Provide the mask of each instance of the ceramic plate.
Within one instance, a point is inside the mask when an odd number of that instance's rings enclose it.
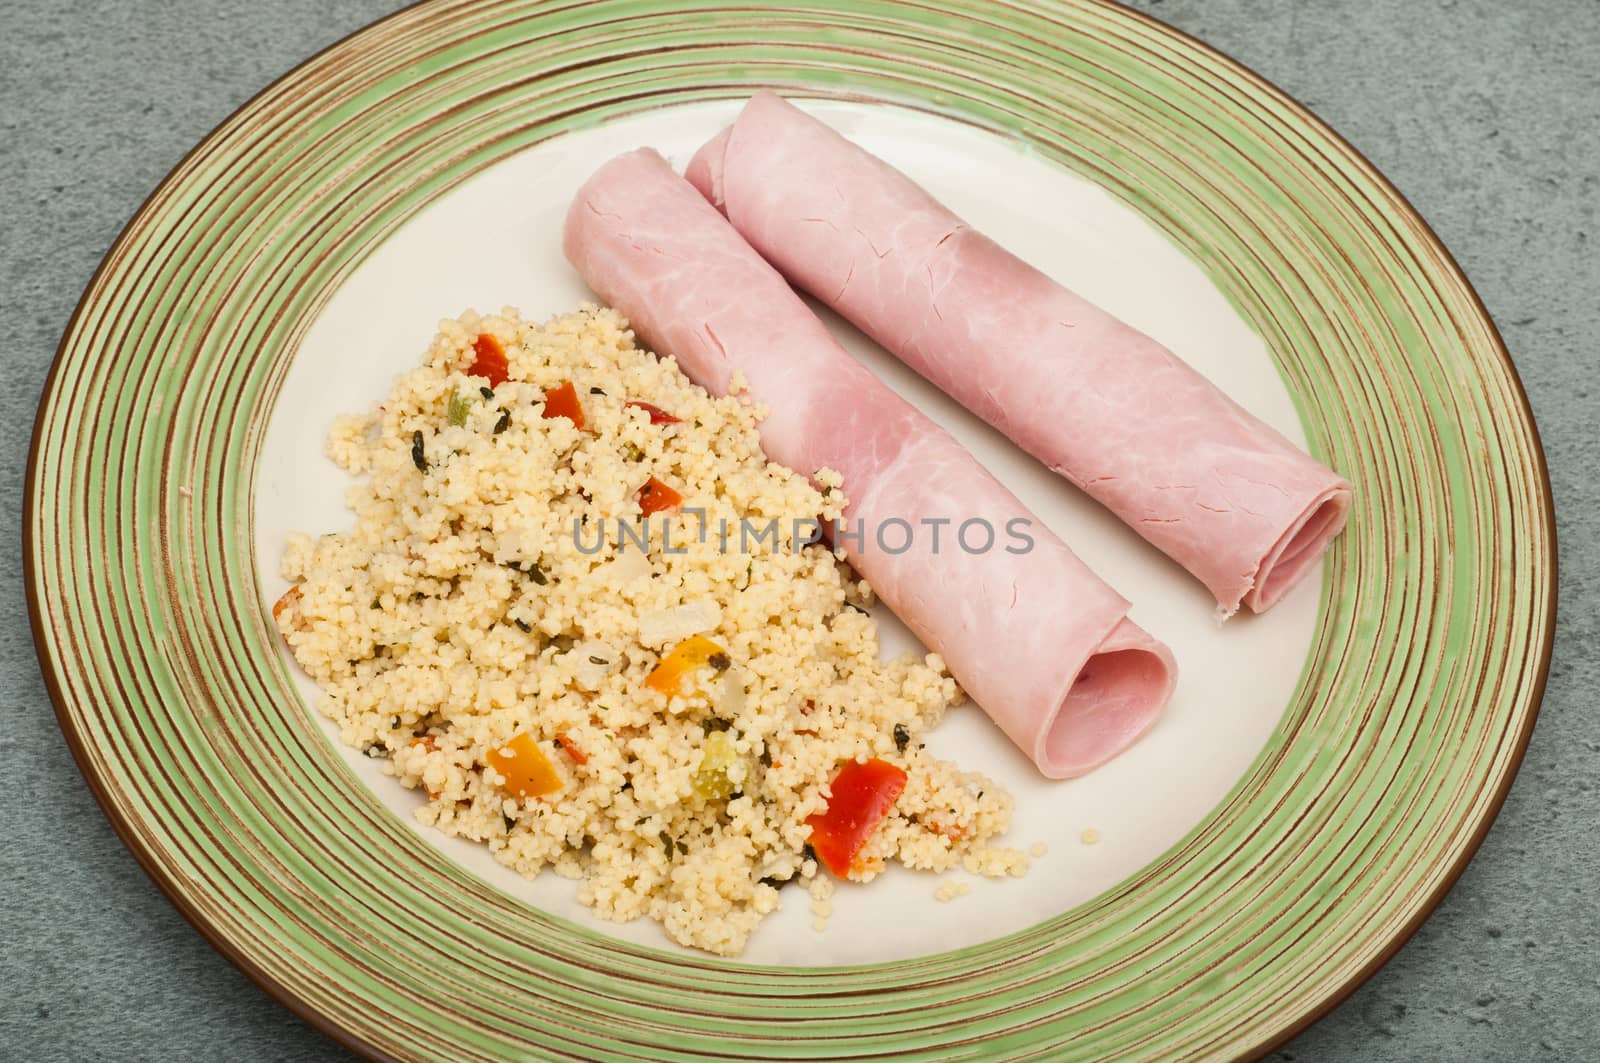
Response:
[[[35,634],[63,726],[92,789],[145,868],[209,939],[279,999],[360,1051],[397,1058],[1160,1058],[1261,1054],[1330,1007],[1380,964],[1435,905],[1473,852],[1515,774],[1547,671],[1554,596],[1553,519],[1538,438],[1505,351],[1471,289],[1421,220],[1352,150],[1269,85],[1157,22],[1102,4],[823,3],[799,10],[630,2],[431,4],[401,12],[317,56],[247,105],[194,151],[153,196],[108,254],[66,334],[36,425],[25,530]],[[903,871],[838,893],[830,929],[815,933],[802,897],[763,925],[737,964],[688,952],[647,921],[620,927],[594,920],[562,878],[521,879],[476,848],[414,825],[415,798],[335,739],[268,620],[286,534],[341,528],[346,480],[321,454],[333,415],[366,408],[421,355],[439,318],[511,304],[538,318],[591,297],[559,255],[559,221],[576,186],[611,154],[649,143],[682,165],[756,87],[773,87],[907,171],[1003,244],[1178,351],[1241,402],[1352,479],[1358,505],[1323,570],[1269,615],[1217,624],[1206,592],[1114,520],[833,317],[828,323],[873,370],[951,430],[1124,595],[1181,660],[1181,689],[1157,728],[1121,759],[1079,781],[1045,783],[971,706],[950,714],[931,746],[1002,781],[1018,796],[1013,842],[1048,846],[1025,879],[981,883],[953,905],[934,902],[935,878]],[[890,650],[915,644],[881,611]]]

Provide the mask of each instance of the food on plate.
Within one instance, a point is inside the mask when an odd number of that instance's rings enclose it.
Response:
[[[744,389],[763,409],[759,440],[768,457],[831,488],[841,483],[848,501],[833,542],[912,631],[941,655],[960,684],[1045,775],[1060,778],[1084,773],[1123,750],[1151,725],[1170,695],[1176,670],[1169,651],[1127,618],[1128,603],[1094,574],[953,438],[875,378],[843,349],[786,283],[700,194],[653,151],[639,150],[609,161],[580,189],[566,216],[565,254],[594,290],[625,314],[641,337],[715,395]],[[1024,528],[1028,544],[997,538],[981,551],[982,535],[958,543],[960,528],[976,519],[999,533]]]
[[[401,376],[376,410],[337,421],[327,445],[331,458],[359,478],[347,495],[354,519],[349,530],[288,543],[282,572],[292,583],[271,612],[294,657],[322,689],[322,707],[347,743],[364,750],[403,784],[426,792],[419,819],[449,834],[485,843],[500,862],[531,876],[546,868],[579,881],[578,898],[606,920],[656,919],[678,943],[735,955],[790,881],[810,885],[814,912],[826,914],[831,873],[865,882],[893,859],[913,868],[1003,876],[1023,873],[1027,855],[991,842],[1009,826],[1012,799],[999,784],[929,755],[920,739],[960,693],[937,656],[881,662],[869,591],[824,545],[777,538],[735,550],[695,533],[701,522],[837,513],[846,498],[762,457],[754,407],[736,397],[711,398],[673,364],[641,351],[614,310],[590,309],[534,325],[510,313],[445,321],[420,367]]]
[[[775,95],[763,92],[750,100],[733,124],[700,150],[690,163],[688,177],[747,240],[795,284],[838,311],[902,360],[1101,503],[1204,583],[1227,616],[1243,605],[1263,612],[1312,569],[1345,523],[1351,500],[1350,485],[1234,402],[1165,347],[1076,295],[978,233],[902,173]]]

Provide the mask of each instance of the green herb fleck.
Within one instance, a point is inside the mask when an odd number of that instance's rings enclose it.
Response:
[[[493,389],[487,386],[483,386],[479,388],[479,392],[484,400],[492,400],[495,396]]]
[[[675,846],[673,838],[667,832],[663,831],[659,833],[659,838],[663,845],[667,857],[669,861],[673,859],[675,854]]]
[[[421,429],[413,432],[411,453],[412,461],[419,471],[424,473],[428,472],[428,463],[426,459],[424,439]]]
[[[594,386],[589,389],[589,394],[595,394],[604,396],[606,393],[603,389],[597,386]]]
[[[515,827],[516,821],[512,816],[503,814],[503,818],[505,829],[507,833],[511,832]]]
[[[509,428],[511,421],[510,411],[503,411],[493,428],[492,434],[497,435],[502,433]]]
[[[716,732],[724,732],[730,730],[733,726],[732,722],[723,718],[715,717],[708,717],[702,721],[702,726],[704,733],[709,734]]]
[[[513,623],[518,629],[524,633],[532,633],[532,626],[519,618],[513,618]]]
[[[711,655],[707,658],[707,663],[715,671],[719,673],[726,671],[731,665],[731,661],[726,653],[718,652]]]
[[[897,751],[903,754],[910,742],[910,733],[904,724],[896,724],[893,729],[893,738]]]
[[[601,666],[605,666],[609,663],[607,659],[597,656],[591,655],[588,659],[590,663]]]

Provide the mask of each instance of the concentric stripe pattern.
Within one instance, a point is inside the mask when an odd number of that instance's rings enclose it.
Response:
[[[64,728],[99,799],[157,881],[223,950],[294,1007],[371,1055],[451,1059],[1176,1058],[1261,1051],[1336,999],[1403,940],[1470,856],[1514,773],[1543,687],[1553,618],[1553,531],[1541,453],[1517,380],[1485,313],[1437,241],[1371,167],[1297,107],[1231,62],[1139,15],[1087,1],[1020,5],[962,0],[815,0],[801,8],[637,0],[431,4],[406,11],[332,48],[251,102],[180,165],[114,246],[67,333],[38,422],[25,525],[36,634]],[[302,330],[339,282],[394,227],[464,177],[545,138],[643,108],[746,93],[761,86],[797,95],[887,99],[1012,134],[1133,205],[1194,257],[1267,341],[1319,455],[1353,479],[1359,504],[1329,563],[1317,643],[1274,739],[1227,800],[1179,846],[1110,893],[1045,925],[978,947],[893,965],[842,969],[757,969],[639,949],[526,908],[459,871],[380,806],[345,769],[291,689],[253,572],[252,477],[265,423]]]

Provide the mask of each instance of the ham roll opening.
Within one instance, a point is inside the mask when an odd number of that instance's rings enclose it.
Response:
[[[1035,761],[1048,762],[1065,777],[1079,775],[1106,761],[1140,737],[1170,695],[1176,671],[1169,651],[1131,621],[1122,620],[1080,670],[1041,737],[1044,746],[1034,754]]]
[[[978,233],[903,174],[772,93],[761,93],[690,162],[688,178],[757,250],[793,282],[839,312],[896,356],[1098,501],[1205,584],[1227,616],[1244,604],[1256,612],[1266,610],[1310,570],[1345,524],[1351,500],[1350,485],[1237,404],[1166,348],[1068,290]]]
[[[760,428],[767,457],[810,476],[827,467],[843,476],[847,535],[836,540],[854,567],[919,638],[940,655],[968,694],[1047,776],[1059,779],[1085,773],[1124,749],[1151,726],[1170,696],[1176,671],[1170,651],[1126,618],[1128,603],[1098,577],[948,434],[883,384],[845,351],[785,281],[698,192],[653,151],[641,150],[611,160],[582,187],[568,211],[564,252],[594,292],[625,315],[641,340],[714,394],[726,394],[740,373],[752,400],[771,407]],[[973,518],[1022,535],[996,538],[991,548],[975,553],[957,545],[954,529]],[[902,533],[881,542],[873,531],[895,522],[922,529],[902,549]],[[943,541],[925,534],[930,522],[945,529]]]

